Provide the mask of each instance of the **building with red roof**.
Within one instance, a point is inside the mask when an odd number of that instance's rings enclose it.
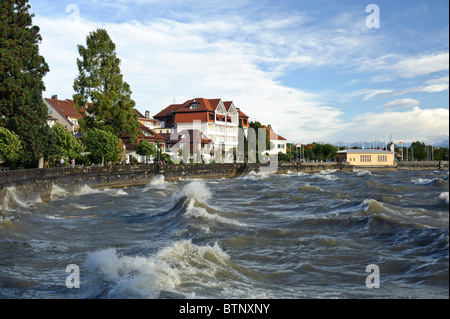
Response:
[[[44,98],[44,103],[47,107],[49,116],[50,118],[50,122],[57,122],[61,124],[71,132],[75,135],[79,131],[79,126],[78,121],[83,117],[74,106],[74,101],[69,99],[63,100],[59,100],[57,95],[53,95],[52,98]]]

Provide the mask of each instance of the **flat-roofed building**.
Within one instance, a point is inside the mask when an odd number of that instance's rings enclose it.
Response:
[[[337,156],[337,161],[343,163],[347,163],[351,165],[358,166],[390,166],[394,165],[394,153],[387,151],[375,149],[350,149],[346,150],[338,151]]]

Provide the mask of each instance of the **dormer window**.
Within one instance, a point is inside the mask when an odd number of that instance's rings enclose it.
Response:
[[[190,105],[190,109],[193,110],[194,109],[198,109],[199,104],[195,103],[194,103]]]

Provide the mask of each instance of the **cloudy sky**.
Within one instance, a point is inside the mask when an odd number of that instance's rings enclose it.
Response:
[[[395,141],[437,143],[449,139],[449,4],[447,0],[373,0],[369,1],[315,0],[156,0],[30,0],[31,10],[35,15],[33,23],[40,27],[43,39],[40,49],[51,70],[44,79],[46,87],[45,98],[57,93],[60,99],[72,98],[74,80],[78,73],[76,62],[78,56],[77,45],[85,45],[88,33],[104,27],[115,43],[125,81],[130,84],[137,109],[155,114],[174,102],[181,103],[194,97],[229,99],[253,120],[272,125],[277,133],[287,138],[291,143],[376,141],[382,143],[394,133]]]

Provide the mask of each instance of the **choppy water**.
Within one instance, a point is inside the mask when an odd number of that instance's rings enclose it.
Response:
[[[160,176],[146,186],[121,189],[94,190],[85,186],[71,193],[54,186],[51,202],[23,202],[10,187],[8,196],[0,206],[0,298],[297,298],[449,298],[449,192],[448,171],[349,172],[325,171],[318,173],[295,173],[283,175],[263,175],[255,174],[233,179],[166,181]],[[80,289],[66,288],[66,266],[70,264],[78,265],[80,270]],[[380,271],[380,288],[366,288],[366,266],[376,264]]]

